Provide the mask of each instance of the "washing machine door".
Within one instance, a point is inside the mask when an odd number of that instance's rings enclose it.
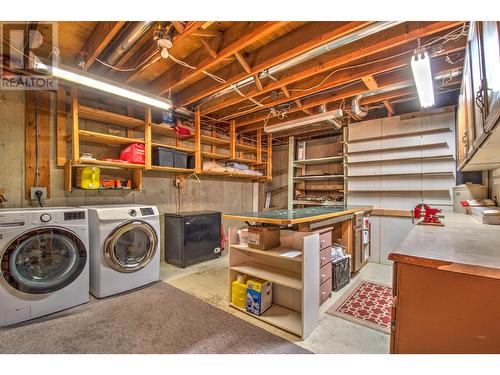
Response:
[[[128,273],[138,271],[147,265],[155,255],[158,242],[157,236],[155,230],[147,223],[139,220],[127,222],[118,227],[109,235],[104,244],[104,258],[107,265],[115,270],[119,272]]]
[[[31,230],[20,235],[10,242],[1,256],[1,274],[5,281],[16,290],[30,294],[41,294],[50,293],[61,289],[72,283],[83,272],[87,259],[87,252],[84,244],[77,235],[70,231],[61,228],[45,227]]]

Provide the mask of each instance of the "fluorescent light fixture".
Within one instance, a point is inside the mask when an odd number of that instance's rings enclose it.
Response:
[[[321,113],[314,115],[309,116],[302,118],[289,121],[279,124],[266,127],[264,129],[265,133],[270,133],[279,132],[300,127],[310,124],[342,117],[343,114],[342,109],[337,109],[335,110]]]
[[[55,77],[108,93],[119,96],[159,108],[164,109],[170,109],[172,105],[170,100],[153,96],[139,90],[129,88],[100,77],[86,73],[82,74],[80,71],[67,67],[51,67],[51,74]],[[49,71],[48,67],[42,63],[38,63],[35,69]]]
[[[421,106],[424,108],[433,106],[435,104],[434,97],[433,82],[430,64],[430,59],[426,51],[422,53],[416,53],[411,59],[411,66]]]

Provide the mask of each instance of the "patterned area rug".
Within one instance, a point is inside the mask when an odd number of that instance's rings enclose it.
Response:
[[[385,333],[390,334],[391,313],[392,303],[392,289],[391,287],[368,281],[361,280],[356,283],[329,308],[326,312],[330,314],[377,330]]]

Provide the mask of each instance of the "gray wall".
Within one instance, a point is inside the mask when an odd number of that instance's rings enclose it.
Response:
[[[63,187],[63,169],[55,166],[55,143],[56,135],[54,109],[54,105],[51,112],[51,197],[45,202],[46,206],[74,206],[92,204],[142,203],[158,206],[160,213],[169,212],[175,212],[177,196],[173,183],[174,174],[154,171],[144,171],[143,191],[84,191],[64,192]],[[17,207],[29,207],[32,203],[24,199],[24,96],[24,92],[18,91],[0,91],[0,187],[5,189],[6,204],[0,204],[0,208]],[[225,213],[247,211],[252,211],[252,181],[229,178],[200,176],[201,183],[197,183],[192,179],[186,181],[185,187],[181,192],[181,211],[204,210],[216,210]],[[226,226],[234,223],[225,222]]]

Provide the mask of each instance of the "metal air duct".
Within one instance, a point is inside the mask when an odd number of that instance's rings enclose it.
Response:
[[[382,88],[367,91],[357,95],[352,99],[351,106],[351,111],[353,115],[360,117],[364,117],[367,115],[367,111],[362,108],[360,104],[361,99],[371,96],[377,95],[388,92],[393,91],[411,86],[413,86],[413,82],[406,82],[397,84],[396,84]]]
[[[154,23],[150,21],[142,21],[140,22],[130,22],[120,34],[110,47],[110,52],[108,52],[106,58],[106,62],[111,65],[115,65],[122,56],[145,34]]]

